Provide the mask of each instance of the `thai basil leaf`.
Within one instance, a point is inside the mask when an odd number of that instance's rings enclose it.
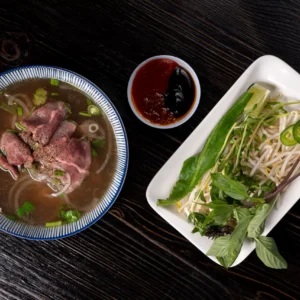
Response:
[[[209,225],[207,224],[213,223],[216,225],[220,226],[224,226],[232,215],[233,211],[233,207],[232,205],[228,205],[227,203],[223,201],[218,201],[223,203],[215,204],[212,202],[209,204],[207,206],[213,209],[207,216],[204,222],[204,226]]]
[[[272,204],[265,203],[261,205],[257,208],[255,216],[253,218],[250,223],[248,227],[248,237],[253,238],[255,238],[261,235],[262,231],[261,231],[266,218],[268,218],[267,217],[272,209],[275,202],[274,200]]]
[[[216,258],[223,267],[228,268],[227,256],[226,258],[226,256],[224,257],[216,257]]]
[[[209,250],[206,254],[208,256],[222,257],[226,257],[228,254],[228,252],[229,236],[223,236],[215,239],[214,242]]]
[[[228,262],[228,266],[231,266],[239,255],[244,240],[246,236],[248,226],[253,216],[249,215],[251,216],[244,217],[237,225],[231,235],[229,240],[228,249],[228,257],[227,255]]]
[[[282,257],[278,251],[278,249],[274,240],[270,237],[267,237],[261,236],[257,238],[256,239],[256,251],[257,255],[264,264],[268,267],[276,269],[286,269],[287,267],[287,263],[283,257]]]
[[[238,200],[244,200],[248,198],[249,197],[248,195],[246,186],[245,186],[239,182],[232,179],[227,176],[220,173],[213,173],[215,174],[211,174],[212,182],[213,180],[213,185],[222,190],[226,194],[232,198]]]
[[[196,213],[198,212],[194,212],[189,215],[188,220],[193,223],[195,227],[194,228],[192,232],[193,233],[199,232],[203,237],[206,233],[207,227],[203,225],[204,222],[207,215],[206,214]]]
[[[168,205],[176,202],[192,191],[204,174],[215,165],[225,141],[228,133],[237,119],[243,112],[246,105],[254,93],[245,92],[225,114],[217,124],[209,136],[201,152],[198,156],[187,159],[184,163],[179,178],[174,187],[168,199],[164,200],[158,200],[157,205]]]
[[[234,217],[237,221],[238,222],[239,222],[245,218],[246,217],[252,215],[251,211],[247,208],[238,207],[234,208],[233,213]]]

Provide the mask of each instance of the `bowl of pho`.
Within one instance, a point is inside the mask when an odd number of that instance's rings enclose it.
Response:
[[[112,205],[120,192],[125,179],[128,162],[128,149],[126,133],[121,119],[117,111],[106,95],[95,85],[85,78],[73,72],[61,68],[44,66],[29,66],[15,69],[0,74],[0,116],[1,120],[0,131],[0,209],[0,230],[19,237],[37,240],[57,239],[75,234],[85,229],[100,219]]]

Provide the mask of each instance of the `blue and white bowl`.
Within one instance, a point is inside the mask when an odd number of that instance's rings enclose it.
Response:
[[[105,195],[95,208],[80,218],[77,222],[55,227],[47,228],[43,226],[34,226],[19,222],[15,222],[8,219],[0,214],[0,230],[15,236],[27,239],[36,240],[51,240],[71,236],[87,228],[99,220],[111,207],[118,196],[125,180],[128,166],[128,159],[129,155],[127,138],[124,126],[120,116],[113,104],[100,88],[82,76],[73,72],[62,68],[49,66],[38,66],[26,66],[7,71],[0,74],[0,90],[1,90],[14,83],[28,79],[39,78],[49,78],[57,79],[63,82],[69,83],[85,93],[98,104],[105,113],[113,129],[117,146],[117,164],[116,171],[111,184]]]

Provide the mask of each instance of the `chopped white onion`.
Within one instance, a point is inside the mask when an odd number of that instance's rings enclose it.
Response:
[[[48,178],[48,176],[44,174],[38,173],[35,169],[31,168],[33,169],[28,168],[27,170],[32,179],[36,181],[42,181]]]
[[[105,132],[101,125],[92,120],[85,120],[84,122],[80,124],[77,128],[78,128],[79,132],[85,136],[95,139],[101,140],[105,139]]]
[[[107,154],[105,159],[103,163],[100,168],[96,171],[96,174],[98,174],[102,171],[103,171],[109,161],[110,158],[112,153],[111,154],[112,150],[112,144],[110,139],[108,139],[108,143]]]
[[[99,128],[98,124],[94,123],[92,124],[90,124],[89,127],[89,132],[94,133],[98,131],[99,129]]]
[[[24,103],[23,101],[13,95],[14,96],[10,96],[8,100],[8,105],[13,105],[15,101],[15,103],[19,104],[18,105],[22,107],[24,115],[26,115],[26,116],[30,114],[30,112],[28,108]]]
[[[53,197],[57,197],[66,192],[69,188],[71,184],[71,178],[69,174],[70,173],[65,173],[65,174],[67,181],[66,185],[58,192],[57,193],[53,193],[51,194]]]

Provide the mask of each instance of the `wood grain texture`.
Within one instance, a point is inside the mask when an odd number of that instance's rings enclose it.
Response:
[[[55,65],[69,69],[84,75],[104,90],[114,103],[123,118],[128,135],[131,159],[126,183],[118,199],[110,211],[97,223],[78,235],[61,240],[45,242],[25,241],[0,232],[0,299],[145,299],[256,299],[300,299],[300,203],[296,204],[271,233],[290,267],[282,272],[265,268],[253,252],[239,267],[225,270],[213,263],[157,215],[146,202],[145,191],[148,184],[157,171],[188,136],[248,66],[261,55],[270,54],[279,56],[297,70],[300,70],[299,50],[300,46],[300,1],[292,0],[279,1],[197,0],[87,0],[5,1],[0,3],[0,38],[12,38],[21,48],[21,55],[11,62],[0,56],[0,71],[23,64],[42,64]],[[199,77],[203,91],[199,108],[191,120],[179,128],[166,131],[155,130],[143,124],[134,117],[128,105],[126,95],[127,82],[131,73],[140,62],[149,57],[157,54],[169,54],[178,56],[191,64]]]

